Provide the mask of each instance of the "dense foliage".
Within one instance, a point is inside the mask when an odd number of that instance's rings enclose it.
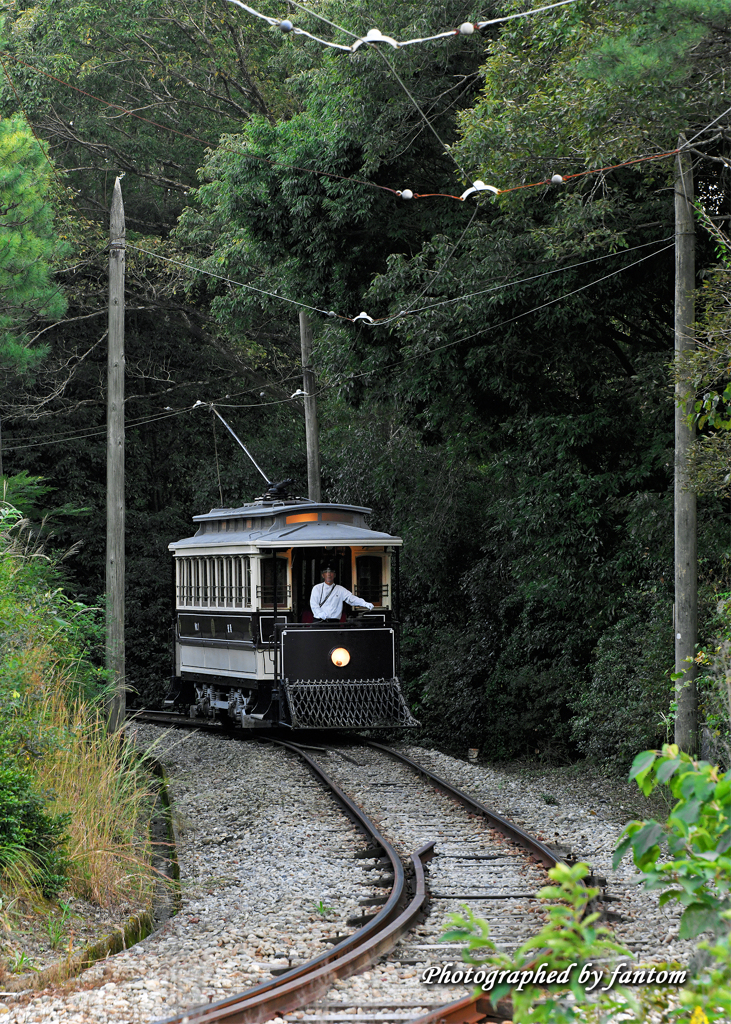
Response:
[[[16,116],[0,119],[0,233],[2,240],[0,251],[0,367],[4,372],[29,370],[47,350],[45,346],[32,348],[26,326],[35,318],[58,319],[64,314],[67,304],[51,276],[51,262],[64,248],[55,236],[50,191],[51,168],[46,154],[22,117]]]
[[[638,748],[662,741],[670,717],[672,641],[672,403],[667,370],[673,350],[672,157],[681,130],[692,140],[699,201],[710,218],[729,213],[728,118],[723,102],[730,22],[726,3],[680,0],[577,3],[467,35],[394,51],[366,45],[350,56],[268,27],[222,0],[122,2],[113,11],[46,0],[17,4],[7,16],[2,40],[11,77],[24,93],[24,108],[75,191],[60,214],[76,256],[57,278],[70,303],[67,319],[45,333],[51,354],[30,385],[0,384],[6,465],[46,476],[71,500],[91,506],[84,548],[68,561],[81,594],[92,600],[103,590],[105,240],[102,226],[113,175],[122,171],[128,217],[128,661],[130,682],[145,702],[161,698],[169,671],[169,541],[187,534],[191,513],[255,497],[260,482],[196,401],[216,402],[273,478],[305,476],[301,408],[289,396],[299,387],[297,301],[313,307],[325,494],[374,507],[374,523],[403,535],[404,663],[408,695],[429,736],[456,747],[479,746],[486,756],[531,754],[629,759]],[[428,35],[476,16],[456,0],[399,5],[322,0],[297,23],[337,41],[377,25],[398,39]],[[727,589],[726,494],[718,488],[702,508],[700,540],[705,608]],[[699,221],[697,259],[702,275],[719,266],[718,241]],[[477,178],[504,191],[455,200]],[[723,302],[708,300],[707,328],[715,338]],[[4,85],[0,103],[14,111],[17,94]],[[67,545],[79,538],[73,522],[57,535]],[[351,322],[361,310],[388,323]],[[406,188],[427,198],[398,198]]]
[[[480,979],[494,1003],[509,993],[512,999],[511,1016],[518,1023],[568,1024],[589,1019],[629,1019],[637,1021],[670,1021],[689,1011],[693,1022],[726,1021],[731,1007],[731,856],[731,778],[707,761],[693,759],[673,744],[664,744],[661,750],[646,750],[635,756],[630,773],[645,795],[665,789],[670,807],[666,820],[632,821],[627,825],[614,853],[614,868],[630,852],[644,888],[660,892],[659,905],[676,902],[683,908],[678,932],[681,940],[706,935],[690,964],[636,964],[630,951],[616,944],[609,929],[597,923],[600,916],[589,903],[600,891],[586,886],[588,864],[560,864],[549,872],[554,884],[541,890],[538,897],[549,902],[544,927],[511,955],[499,953],[489,935],[489,924],[468,911],[453,917],[453,929],[443,939],[465,941],[464,960],[481,971]],[[552,970],[557,983],[546,987],[545,978]],[[659,989],[651,984],[656,977]]]
[[[91,684],[92,668],[84,661],[93,630],[87,631],[84,618],[78,619],[82,607],[69,601],[59,588],[60,578],[44,557],[23,547],[23,533],[18,528],[19,513],[7,504],[0,505],[0,886],[19,878],[36,883],[46,897],[56,896],[66,881],[66,832],[70,816],[48,810],[49,795],[39,790],[34,777],[34,760],[43,754],[36,741],[40,708],[47,697],[47,687],[55,680],[82,686]]]
[[[105,715],[106,683],[99,663],[103,645],[103,619],[100,608],[90,608],[66,595],[63,567],[44,552],[38,530],[5,499],[0,504],[0,972],[32,967],[21,948],[28,915],[53,915],[53,902],[73,895],[106,907],[125,903],[141,907],[148,901],[156,873],[151,865],[149,820],[155,804],[155,784],[132,745],[107,730]],[[26,477],[13,489],[27,507],[36,507],[46,489],[41,481]]]

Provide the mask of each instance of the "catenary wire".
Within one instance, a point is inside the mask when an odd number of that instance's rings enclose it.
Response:
[[[214,151],[225,152],[265,164],[277,170],[298,172],[356,184],[386,192],[403,199],[445,198],[464,201],[464,192],[460,195],[448,193],[422,193],[381,185],[374,182],[325,170],[284,163],[274,159],[235,148],[217,145],[211,141],[143,116],[121,105],[107,101],[61,78],[23,61],[14,54],[5,54],[17,63],[63,86],[103,105],[117,110],[126,115],[176,136],[196,142]],[[566,182],[645,162],[658,160],[678,154],[678,148],[658,153],[639,156],[619,163],[586,170],[562,176],[562,181]],[[497,194],[506,194],[517,190],[544,187],[553,183],[549,178],[496,190]],[[731,112],[731,107],[715,118],[692,138],[686,145],[690,145],[726,114]],[[0,62],[5,63],[1,56]]]
[[[443,273],[457,249],[474,222],[480,207],[476,206],[470,219],[440,267],[433,277],[429,280],[407,306],[406,312],[410,313],[415,312],[414,303],[420,300],[434,285]],[[380,323],[389,322],[381,320]]]
[[[58,434],[30,435],[35,438],[44,437],[52,438],[53,442],[83,440],[88,436],[94,436],[105,432],[105,428],[84,427]],[[292,380],[301,378],[301,369],[281,377],[275,381],[253,386],[234,393],[233,397],[256,393],[263,394],[262,388],[279,387]],[[285,403],[291,399],[278,399],[267,402],[255,404],[251,403],[235,405],[220,401],[215,403],[221,407],[232,408],[256,408]],[[147,416],[126,420],[126,427],[132,428],[150,422]],[[130,396],[125,399],[125,403],[138,399],[161,398],[168,393],[167,389],[157,395],[146,395]],[[207,386],[212,382],[181,382],[176,387],[196,387]],[[171,414],[177,415],[182,411],[186,411],[187,406],[182,410],[170,410]],[[16,441],[26,440],[22,435]],[[3,450],[9,450],[6,445]],[[226,398],[232,397],[226,394]]]
[[[353,44],[349,46],[323,39],[295,25],[288,19],[273,18],[238,0],[228,0],[251,15],[267,22],[270,26],[280,28],[284,33],[303,36],[330,48],[343,52],[353,53],[362,45],[384,42],[396,49],[406,46],[436,41],[459,35],[470,35],[475,31],[494,25],[529,16],[574,3],[577,0],[559,0],[553,3],[521,12],[492,19],[474,22],[465,22],[457,28],[448,29],[426,37],[421,37],[400,41],[384,34],[378,29],[371,29],[365,36],[361,37],[297,2],[290,0],[292,5],[355,40]]]
[[[162,261],[181,266],[201,274],[257,293],[271,298],[275,298],[287,303],[316,312],[327,316],[331,315],[330,311],[301,302],[258,287],[234,280],[226,276],[191,266],[183,262],[169,257],[165,257],[159,254],[128,242],[125,245],[130,248]]]
[[[78,433],[68,436],[55,437],[44,441],[36,441],[31,443],[3,445],[3,450],[7,452],[78,440],[84,440],[98,436],[103,436],[108,432],[106,427],[92,429],[85,433]],[[133,421],[128,421],[124,427],[135,427],[181,415],[190,410],[182,408],[182,410],[167,412],[162,414]]]
[[[457,169],[464,178],[469,177],[456,158],[450,148],[442,139],[434,126],[432,121],[421,108],[417,100],[412,94],[399,74],[387,56],[380,48],[376,48],[378,55],[385,63],[389,69],[392,75],[398,83],[414,107],[426,126],[438,141],[446,156],[453,162]]]
[[[375,326],[384,326],[401,318],[406,314],[415,314],[505,289],[528,283],[559,273],[565,272],[603,260],[633,252],[646,247],[659,244],[673,238],[671,235],[625,249],[621,249],[574,264],[557,268],[524,278],[493,285],[487,288],[448,299],[441,300],[424,306],[401,311],[394,316],[373,321]],[[430,287],[433,282],[428,282]]]
[[[616,275],[632,268],[660,253],[674,247],[669,245],[600,278],[498,323],[442,345],[432,347],[425,351],[404,356],[395,362],[357,373],[349,373],[333,383],[323,384],[317,391],[318,396],[341,386],[345,383],[390,369],[402,367],[403,363],[428,357],[436,353],[463,343],[483,334],[489,333],[543,309],[601,283]],[[138,426],[185,414],[199,408],[209,408],[214,405],[229,408],[254,409],[290,403],[292,397],[263,403],[253,403],[245,405],[233,405],[220,402],[208,403],[197,402],[193,405],[183,409],[136,421],[127,425]],[[62,443],[71,440],[81,440],[106,434],[106,428],[101,428],[76,438],[63,437],[26,444],[4,446],[7,452],[39,447],[46,445]]]
[[[493,285],[488,288],[446,299],[420,307],[404,310],[392,316],[381,318],[365,318],[362,313],[357,317],[350,317],[304,303],[233,279],[136,246],[128,242],[126,247],[131,248],[157,259],[180,266],[187,270],[225,282],[296,306],[320,313],[325,316],[353,323],[363,322],[370,326],[384,326],[406,316],[462,301],[485,294],[532,282],[545,277],[579,268],[606,259],[614,257],[666,241],[674,236],[666,236],[626,249],[621,249],[563,267],[557,267],[539,274]],[[454,246],[459,244],[461,237]]]
[[[396,362],[358,373],[352,374],[331,385],[324,385],[323,390],[339,386],[346,380],[353,380],[391,369],[400,367],[403,363],[417,359],[423,359],[435,353],[470,340],[483,334],[491,333],[501,327],[506,326],[526,316],[540,311],[556,303],[601,283],[618,274],[630,269],[651,258],[673,248],[671,244],[644,257],[582,286],[498,323],[452,341],[409,355],[405,355]]]
[[[125,425],[125,429],[144,425],[179,416],[199,408],[207,409],[213,404],[220,407],[250,409],[262,408],[291,403],[292,399],[287,398],[279,400],[235,406],[219,402],[211,403],[202,403],[198,402],[179,410],[167,412],[133,421],[128,421]],[[3,451],[8,452],[85,439],[106,435],[107,431],[106,426],[92,430],[84,434],[69,436],[55,437],[48,440],[36,441],[31,443],[3,445]],[[323,388],[317,393],[322,393]]]

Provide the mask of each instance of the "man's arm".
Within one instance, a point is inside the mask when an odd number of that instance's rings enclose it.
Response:
[[[344,589],[344,600],[352,606],[365,608],[369,610],[373,610],[374,606],[373,604],[365,601]]]

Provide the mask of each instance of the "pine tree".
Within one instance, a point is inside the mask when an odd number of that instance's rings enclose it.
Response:
[[[53,230],[53,211],[50,199],[51,171],[48,157],[22,117],[16,116],[0,121],[0,367],[18,372],[28,371],[41,359],[45,349],[33,345],[28,330],[29,324],[38,318],[52,320],[60,318],[66,310],[66,300],[52,280],[52,262],[60,247]]]

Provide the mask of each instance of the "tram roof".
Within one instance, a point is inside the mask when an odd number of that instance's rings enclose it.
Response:
[[[291,498],[274,500],[262,500],[237,507],[229,507],[213,508],[210,512],[193,516],[193,522],[202,522],[214,520],[237,518],[261,518],[277,516],[283,513],[291,513],[315,511],[354,513],[364,516],[371,513],[372,508],[346,504],[322,502],[317,502],[304,498]]]
[[[369,529],[365,524],[364,518],[371,510],[365,507],[298,500],[259,503],[228,509],[218,508],[193,518],[200,524],[197,535],[168,544],[170,551],[179,552],[195,549],[213,551],[246,546],[266,550],[317,547],[402,547],[402,538]]]

